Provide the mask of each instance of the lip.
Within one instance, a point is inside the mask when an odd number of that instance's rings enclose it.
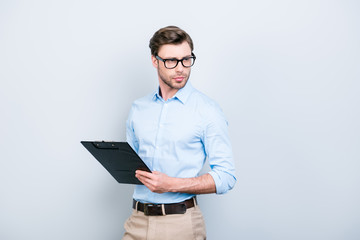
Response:
[[[173,78],[176,82],[180,82],[184,80],[184,77],[177,77]]]

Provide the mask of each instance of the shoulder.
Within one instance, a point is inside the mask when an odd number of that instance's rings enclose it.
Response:
[[[215,124],[223,124],[227,125],[229,123],[228,122],[219,104],[213,99],[200,91],[196,89],[194,89],[189,99],[188,103],[192,106],[196,113],[195,114],[200,117],[204,127]]]
[[[206,115],[219,114],[223,114],[222,110],[219,104],[213,99],[200,91],[196,89],[193,90],[190,102],[197,105],[199,110],[205,114],[206,112]]]
[[[136,99],[132,104],[132,108],[135,109],[141,108],[151,104],[153,101],[153,100],[155,93],[151,93],[143,97]]]
[[[152,93],[145,96],[135,100],[132,104],[129,112],[128,119],[129,120],[131,120],[139,118],[139,116],[141,120],[141,116],[148,113],[151,109],[152,103],[154,103],[153,99],[154,95],[154,93]]]

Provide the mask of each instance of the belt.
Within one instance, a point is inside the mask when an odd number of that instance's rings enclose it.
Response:
[[[174,214],[184,214],[188,208],[191,208],[195,206],[196,202],[196,198],[195,197],[189,199],[182,202],[170,204],[161,204],[143,203],[133,200],[133,207],[134,209],[139,211],[144,212],[145,215],[150,216],[156,216]]]

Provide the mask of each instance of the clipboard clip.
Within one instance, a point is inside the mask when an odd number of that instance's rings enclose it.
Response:
[[[101,141],[97,142],[93,142],[94,147],[101,149],[117,149],[120,147],[116,146],[117,145],[113,142],[110,142]]]

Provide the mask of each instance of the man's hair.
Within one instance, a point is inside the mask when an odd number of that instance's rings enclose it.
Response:
[[[162,28],[155,32],[153,36],[150,40],[149,46],[151,50],[151,54],[154,56],[157,56],[159,49],[162,45],[169,44],[181,44],[185,41],[188,43],[192,52],[194,47],[193,42],[190,36],[183,30],[178,27],[174,26],[168,26],[163,28]]]

